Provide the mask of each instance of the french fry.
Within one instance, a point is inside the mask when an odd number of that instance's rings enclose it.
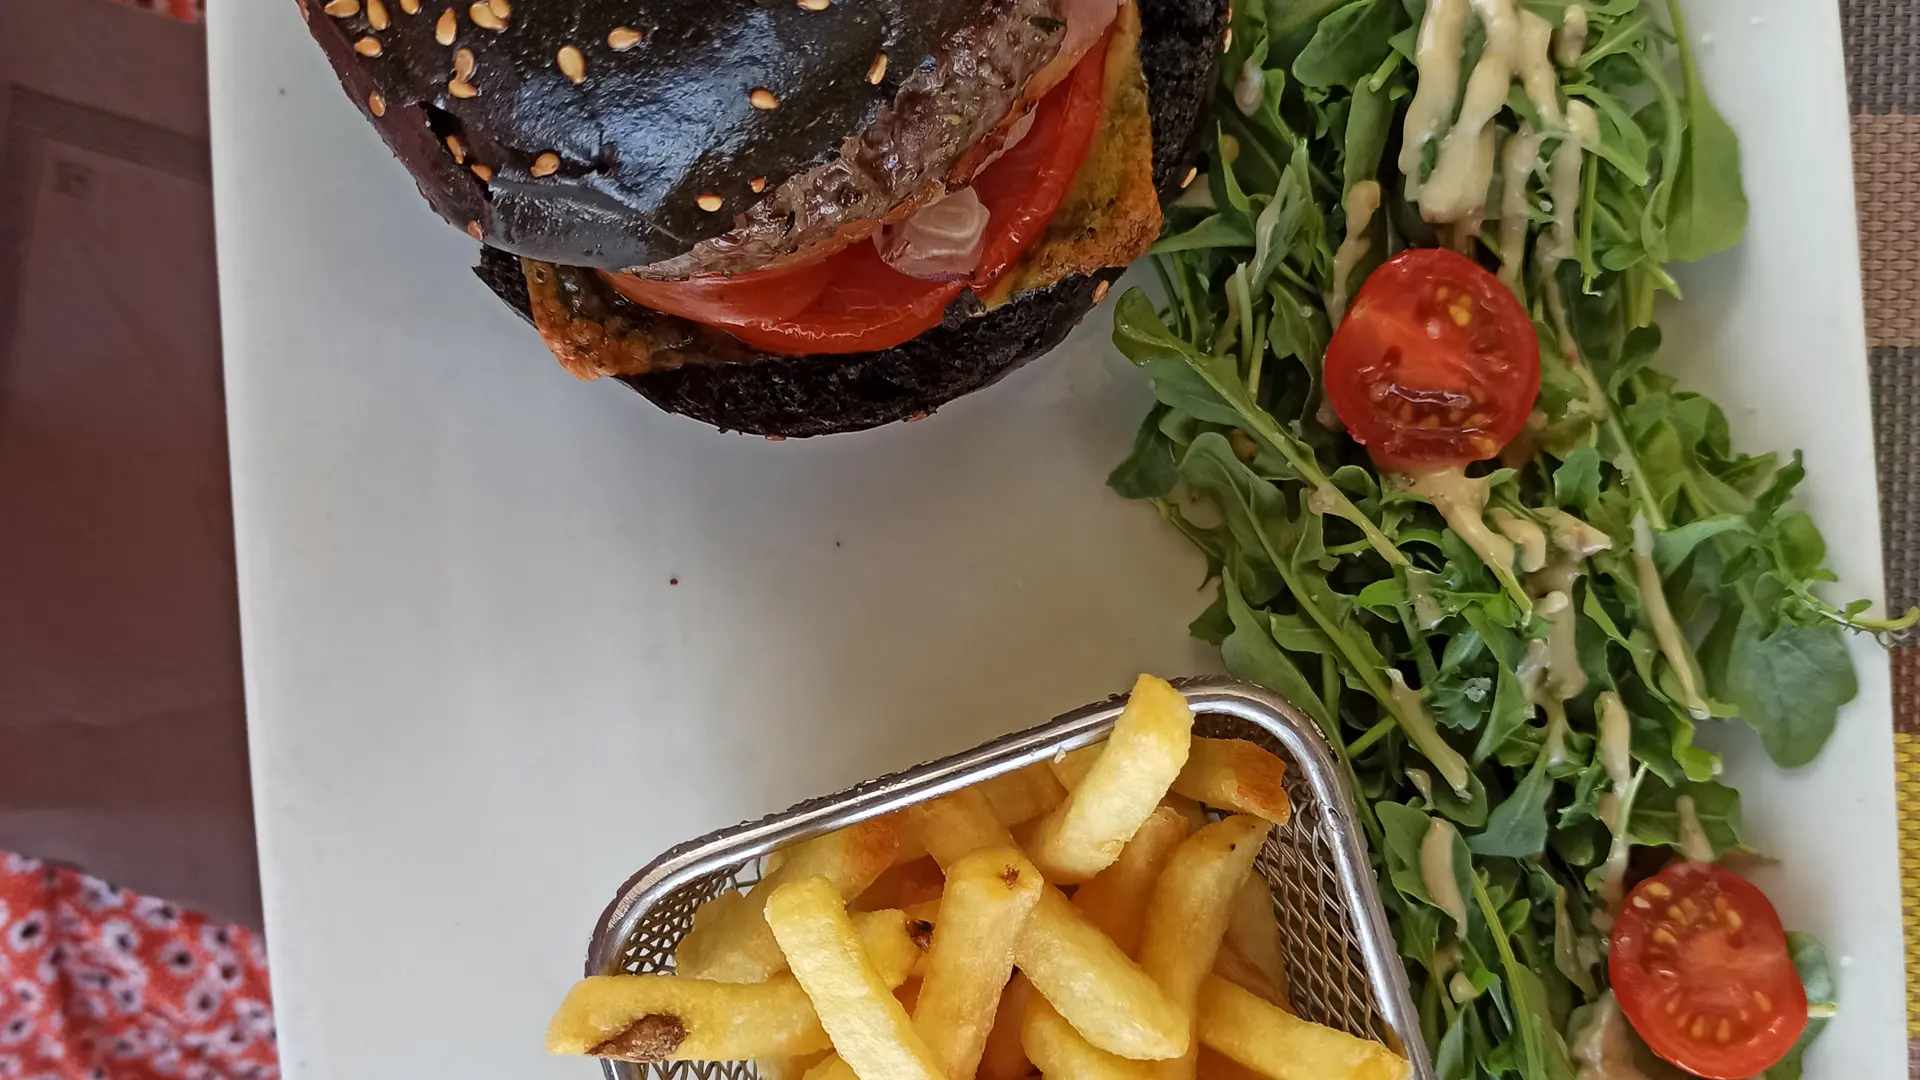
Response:
[[[1026,1055],[1048,1080],[1153,1080],[1152,1066],[1148,1062],[1123,1058],[1098,1049],[1089,1043],[1043,998],[1035,995],[1028,1006],[1022,1027],[1022,1045]]]
[[[1261,975],[1260,986],[1269,989],[1270,993],[1239,979],[1229,979],[1283,1007],[1288,1007],[1286,970],[1283,945],[1272,892],[1266,880],[1257,872],[1251,872],[1235,896],[1223,947]]]
[[[1279,757],[1252,743],[1241,739],[1194,738],[1187,762],[1171,786],[1174,793],[1223,810],[1254,815],[1279,825],[1290,820],[1291,806],[1284,787],[1285,764]]]
[[[548,1053],[596,1056],[645,1063],[673,1060],[787,1058],[829,1050],[830,1041],[801,985],[788,974],[755,984],[729,984],[663,974],[591,976],[575,984],[553,1017],[546,1036]]]
[[[755,1063],[760,1080],[802,1080],[806,1073],[827,1057],[832,1055],[830,1051],[791,1057],[758,1059]]]
[[[1284,985],[1276,983],[1228,944],[1223,943],[1217,955],[1212,973],[1234,984],[1279,1007],[1292,1011]]]
[[[1254,1071],[1213,1049],[1203,1045],[1199,1051],[1198,1064],[1198,1075],[1201,1080],[1265,1080],[1262,1074]],[[762,1080],[767,1080],[763,1073]]]
[[[1064,801],[1045,816],[1031,841],[1030,856],[1052,882],[1085,882],[1116,860],[1125,844],[1157,806],[1187,761],[1194,716],[1184,697],[1165,681],[1142,675],[1135,686],[1109,738],[1089,770]]]
[[[781,974],[761,983],[733,984],[666,974],[593,976],[575,985],[556,1013],[548,1030],[548,1052],[618,1058],[631,1061],[781,1059],[820,1052],[831,1045],[802,989],[790,975]],[[905,983],[926,952],[925,934],[915,937],[916,925],[899,909],[855,914],[851,920],[855,938],[879,979],[890,989]]]
[[[897,862],[881,874],[872,884],[849,903],[850,909],[855,911],[891,908],[905,908],[938,897],[944,884],[944,875],[939,865],[929,857],[924,856],[907,862]]]
[[[1238,739],[1197,738],[1192,739],[1189,757],[1169,788],[1176,795],[1228,811],[1253,814],[1282,825],[1290,819],[1291,806],[1283,784],[1285,765],[1280,758],[1250,742]],[[1050,765],[1054,776],[1069,792],[1077,788],[1091,770],[1102,747],[1098,744],[1069,753]]]
[[[1039,996],[1046,998],[1091,1045],[1118,1056],[1138,1060],[1173,1058],[1185,1053],[1191,1038],[1189,1016],[1159,988],[1152,978],[1074,908],[1056,888],[1044,887],[1016,948],[1016,962]]]
[[[1045,814],[1064,800],[1067,791],[1054,776],[1047,763],[1039,763],[982,781],[977,785],[989,801],[997,818],[1010,828]]]
[[[830,1053],[805,1073],[802,1080],[859,1080],[853,1069],[838,1054]]]
[[[973,1080],[995,1017],[999,997],[1012,972],[1016,944],[1044,885],[1038,870],[1014,848],[1008,847],[977,850],[950,865],[913,1020],[947,1080]]]
[[[1409,1063],[1385,1046],[1298,1018],[1217,976],[1204,981],[1199,998],[1197,1028],[1202,1044],[1272,1080],[1402,1080],[1410,1074]]]
[[[836,1052],[862,1080],[944,1080],[938,1063],[864,950],[845,910],[843,892],[832,880],[816,876],[781,884],[766,901],[766,920],[799,985],[806,991]]]
[[[995,815],[987,798],[977,787],[964,789],[931,801],[914,805],[903,812],[909,828],[941,868],[945,869],[966,855],[981,848],[1014,846],[1011,834]]]
[[[1125,954],[1136,957],[1148,901],[1166,860],[1176,846],[1189,835],[1188,819],[1175,808],[1163,806],[1156,808],[1127,843],[1118,860],[1075,891],[1072,902],[1091,923],[1107,935]]]
[[[1149,900],[1139,950],[1140,965],[1178,1007],[1191,1017],[1204,979],[1212,972],[1236,897],[1251,870],[1271,823],[1251,815],[1237,815],[1207,826],[1180,843],[1168,858]],[[1156,1064],[1155,1074],[1163,1080],[1195,1080],[1198,1042],[1193,1039],[1185,1055]]]
[[[1025,1080],[1034,1069],[1022,1045],[1022,1030],[1029,1000],[1034,996],[1027,977],[1017,970],[1001,993],[993,1026],[988,1036],[976,1075],[979,1080]]]
[[[683,975],[725,982],[761,982],[788,966],[762,915],[768,898],[783,883],[820,875],[830,880],[846,899],[857,896],[892,864],[901,839],[902,821],[892,815],[862,822],[787,848],[777,866],[746,894],[744,903],[734,904],[703,922],[697,916],[694,928],[681,940],[675,952],[676,968]]]

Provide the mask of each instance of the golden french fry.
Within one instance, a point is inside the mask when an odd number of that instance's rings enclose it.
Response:
[[[1224,943],[1217,955],[1212,973],[1246,990],[1279,1007],[1292,1011],[1283,985],[1275,983],[1230,945]]]
[[[811,1000],[837,1054],[864,1080],[944,1080],[939,1066],[889,986],[866,955],[845,908],[842,892],[832,880],[816,876],[781,884],[766,901],[766,920],[796,979]]]
[[[1225,933],[1236,895],[1244,884],[1271,824],[1251,815],[1237,815],[1207,826],[1180,843],[1168,858],[1149,900],[1139,950],[1140,965],[1179,1008],[1191,1017],[1203,980],[1211,973]],[[1198,1041],[1193,1039],[1185,1055],[1156,1064],[1155,1074],[1163,1080],[1195,1080]]]
[[[1189,822],[1190,831],[1197,831],[1210,823],[1206,809],[1197,801],[1175,793],[1170,792],[1162,802],[1162,805],[1179,811]]]
[[[865,821],[787,848],[778,864],[746,894],[744,903],[734,904],[704,922],[696,917],[695,925],[675,949],[676,970],[683,975],[726,982],[758,982],[785,969],[787,965],[763,917],[766,901],[782,883],[820,875],[830,880],[846,899],[857,896],[891,865],[900,843],[902,823],[896,815]]]
[[[880,875],[872,884],[849,903],[850,909],[855,911],[891,908],[906,908],[938,896],[944,884],[944,875],[939,865],[929,857],[924,856],[907,862],[897,862]]]
[[[979,1080],[1025,1080],[1034,1069],[1022,1045],[1022,1031],[1028,1003],[1033,996],[1031,985],[1025,975],[1016,971],[1001,994],[993,1026],[988,1036],[976,1075]]]
[[[988,847],[1009,847],[1013,845],[1011,834],[995,814],[985,794],[976,788],[967,788],[928,802],[914,805],[903,812],[909,828],[943,870],[971,852]]]
[[[1039,763],[982,781],[977,785],[989,801],[997,818],[1009,828],[1045,814],[1065,799],[1066,791],[1050,770],[1047,763]]]
[[[1162,806],[1154,810],[1124,848],[1118,860],[1075,891],[1071,901],[1091,923],[1102,931],[1129,956],[1136,956],[1148,901],[1166,860],[1176,846],[1189,835],[1188,819],[1175,808]]]
[[[1022,1027],[1022,1045],[1026,1055],[1048,1080],[1152,1080],[1152,1066],[1148,1062],[1123,1058],[1098,1049],[1089,1043],[1043,998],[1035,995],[1029,1003]]]
[[[909,921],[925,926],[925,933],[930,935],[937,921],[943,894],[909,906],[904,909]]]
[[[782,1059],[827,1050],[827,1037],[797,981],[784,973],[761,983],[737,984],[662,974],[589,977],[574,986],[552,1020],[547,1038],[550,1054],[584,1054],[638,1061],[763,1058]],[[926,952],[927,934],[900,910],[854,914],[851,922],[857,942],[881,981],[891,989],[905,983]]]
[[[1038,870],[1016,849],[1007,847],[979,849],[950,865],[913,1022],[948,1080],[973,1080],[995,1017],[999,997],[1012,972],[1016,945],[1044,885]]]
[[[1159,988],[1152,978],[1074,908],[1055,887],[1043,888],[1016,950],[1016,963],[1034,987],[1091,1045],[1126,1059],[1145,1060],[1177,1057],[1186,1051],[1191,1035],[1188,1015]]]
[[[800,984],[788,974],[755,984],[729,984],[664,974],[593,976],[575,983],[552,1019],[545,1039],[549,1054],[587,1055],[647,1063],[671,1060],[782,1058],[821,1052],[832,1046]]]
[[[831,1051],[790,1057],[761,1059],[755,1062],[756,1067],[760,1080],[802,1080],[806,1073],[830,1055]]]
[[[807,1071],[802,1080],[859,1080],[853,1070],[838,1054],[830,1053]]]
[[[1158,805],[1186,762],[1194,716],[1184,697],[1167,682],[1144,674],[1137,682],[1113,730],[1090,769],[1062,803],[1044,816],[1031,842],[1030,856],[1051,881],[1078,882],[1087,880],[1115,861],[1126,843]]]
[[[1051,773],[1066,791],[1070,792],[1078,787],[1097,759],[1104,747],[1103,743],[1096,744],[1070,752],[1048,763]]]
[[[1250,742],[1238,739],[1194,738],[1187,762],[1171,786],[1174,793],[1226,811],[1255,815],[1276,824],[1285,824],[1290,818],[1291,806],[1284,787],[1285,764],[1279,757]]]
[[[1223,947],[1235,954],[1239,960],[1259,973],[1261,979],[1259,987],[1237,978],[1229,979],[1283,1007],[1287,1007],[1287,978],[1283,944],[1272,891],[1265,878],[1256,871],[1250,873],[1235,896]]]
[[[1201,985],[1197,1030],[1204,1045],[1272,1080],[1403,1080],[1411,1072],[1407,1061],[1379,1044],[1300,1019],[1219,977],[1210,977]]]
[[[1198,1059],[1198,1075],[1201,1080],[1265,1080],[1262,1074],[1254,1071],[1213,1049],[1202,1045]]]

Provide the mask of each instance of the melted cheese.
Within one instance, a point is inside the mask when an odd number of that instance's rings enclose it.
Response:
[[[1367,233],[1381,200],[1381,189],[1375,180],[1363,180],[1355,183],[1345,196],[1345,216],[1346,234],[1335,254],[1332,269],[1332,288],[1327,301],[1329,317],[1335,326],[1341,321],[1350,297],[1349,280],[1355,267],[1370,249],[1371,243]]]
[[[1418,77],[1403,125],[1403,139],[1397,165],[1405,178],[1406,197],[1417,202],[1422,188],[1422,167],[1425,147],[1444,132],[1451,121],[1457,99],[1465,26],[1469,9],[1467,0],[1427,0],[1416,41],[1415,64]]]

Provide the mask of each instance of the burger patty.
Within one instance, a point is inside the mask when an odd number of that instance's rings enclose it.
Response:
[[[492,246],[529,257],[616,271],[638,267],[655,277],[739,271],[830,237],[845,224],[879,217],[939,177],[1004,119],[1032,76],[1054,56],[1064,32],[1052,0],[702,0],[428,3],[417,0],[297,0],[310,28],[349,92],[443,217]]]
[[[867,353],[788,358],[758,353],[722,332],[647,310],[618,296],[590,271],[555,267],[551,281],[533,288],[546,302],[562,299],[576,315],[583,346],[637,331],[647,335],[652,347],[698,351],[703,362],[621,379],[660,406],[721,428],[775,436],[807,436],[867,428],[929,412],[948,401],[989,384],[1060,341],[1120,269],[1073,276],[979,314],[978,301],[964,300],[934,329],[898,347]],[[1142,29],[1139,57],[1149,91],[1153,180],[1164,198],[1176,193],[1188,169],[1220,49],[1228,0],[1137,0]],[[476,272],[498,295],[532,320],[529,280],[517,258],[485,248]]]

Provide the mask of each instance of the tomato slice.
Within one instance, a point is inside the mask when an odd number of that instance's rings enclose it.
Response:
[[[720,328],[756,348],[792,355],[862,352],[900,345],[939,324],[948,305],[968,286],[983,292],[1036,244],[1059,207],[1089,151],[1104,116],[1106,37],[1076,65],[1069,79],[1039,102],[1028,136],[973,179],[973,187],[990,214],[982,263],[970,281],[944,282],[910,277],[885,264],[870,242],[859,242],[817,261],[727,277],[710,276],[675,282],[645,280],[624,274],[603,275],[620,294],[650,308]]]
[[[1759,889],[1732,871],[1702,862],[1677,862],[1640,884],[1628,896],[1612,935],[1608,974],[1623,1014],[1650,1049],[1669,1062],[1708,1080],[1736,1080],[1757,1075],[1785,1055],[1807,1024],[1807,1000],[1776,911]]]
[[[1410,249],[1388,260],[1367,278],[1331,340],[1324,360],[1324,381],[1329,402],[1354,439],[1364,445],[1381,467],[1401,469],[1459,464],[1491,457],[1520,433],[1539,393],[1540,377],[1538,342],[1531,322],[1516,299],[1497,278],[1466,257],[1444,249]]]

